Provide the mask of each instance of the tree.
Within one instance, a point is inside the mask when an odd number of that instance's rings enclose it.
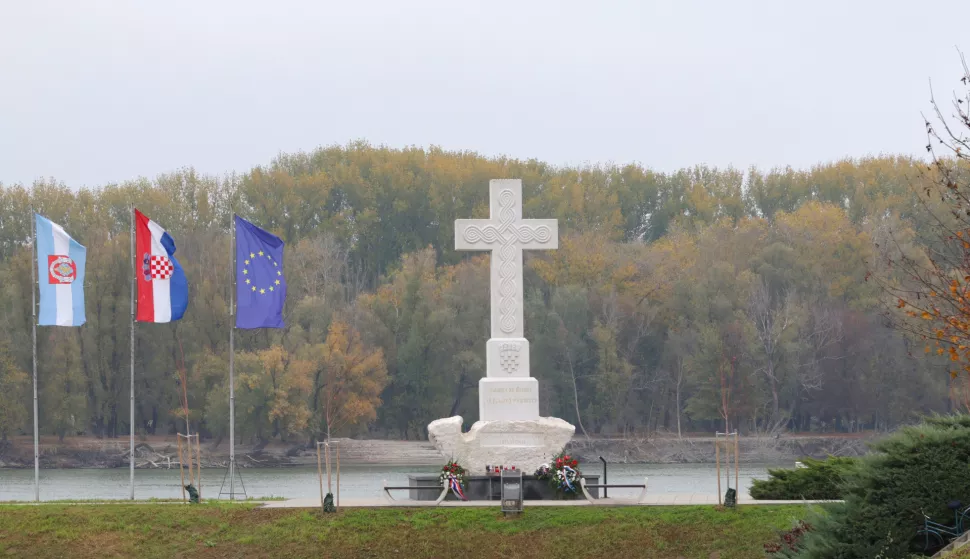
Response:
[[[315,429],[326,434],[326,439],[330,440],[332,432],[356,425],[363,421],[373,421],[376,417],[376,410],[381,404],[380,396],[387,382],[387,372],[382,350],[365,347],[358,333],[341,320],[335,320],[330,326],[325,343],[304,347],[300,352],[301,360],[312,367],[313,384],[310,407],[314,417]]]
[[[892,250],[883,262],[876,262],[874,278],[889,297],[888,303],[901,311],[888,313],[898,328],[918,336],[927,342],[925,352],[946,355],[952,363],[950,373],[953,379],[970,383],[970,142],[970,69],[961,53],[963,64],[962,86],[965,93],[953,97],[954,118],[947,118],[934,97],[930,99],[936,123],[924,118],[928,142],[926,148],[933,161],[926,167],[919,184],[922,206],[933,218],[926,233],[932,236],[932,246],[914,247],[898,236],[891,234]],[[970,411],[970,399],[963,403]]]
[[[77,341],[78,333],[76,329],[47,328],[37,334],[47,334],[45,346],[49,352],[39,362],[39,369],[45,373],[40,379],[39,395],[42,410],[41,425],[48,431],[57,434],[61,441],[68,434],[73,435],[84,431],[87,424],[87,403],[84,390],[85,380],[82,370],[82,360]]]
[[[27,420],[27,408],[25,404],[28,400],[27,395],[27,388],[29,384],[28,375],[16,367],[6,347],[0,346],[0,442],[6,442],[8,437],[23,428]]]
[[[243,417],[249,417],[256,438],[263,442],[277,435],[285,441],[287,436],[300,433],[307,427],[311,414],[307,404],[307,398],[312,388],[309,374],[313,367],[312,363],[296,359],[281,346],[275,345],[265,350],[237,355],[236,364],[239,371],[238,381],[241,387],[239,401]]]
[[[910,157],[891,156],[841,160],[804,169],[717,169],[700,165],[661,173],[636,164],[570,167],[433,148],[390,149],[356,142],[279,156],[268,164],[222,177],[206,176],[190,168],[121,184],[79,189],[48,178],[31,185],[0,185],[0,338],[15,370],[31,370],[31,207],[67,228],[88,250],[87,325],[74,331],[39,330],[41,425],[44,432],[118,437],[134,429],[161,435],[181,430],[179,394],[186,389],[193,430],[215,438],[228,434],[228,350],[231,277],[229,228],[235,212],[282,236],[288,244],[284,266],[289,287],[284,330],[236,331],[238,440],[307,439],[322,433],[327,423],[313,402],[320,359],[335,317],[360,336],[363,352],[383,351],[388,379],[374,412],[335,431],[421,439],[428,422],[443,416],[477,417],[477,385],[485,370],[485,342],[489,336],[489,256],[455,252],[453,219],[488,216],[488,180],[521,177],[525,193],[524,216],[560,219],[560,249],[526,254],[525,335],[531,342],[533,375],[540,380],[540,413],[565,418],[590,434],[722,429],[725,393],[730,424],[744,431],[779,428],[821,430],[885,429],[910,419],[912,411],[942,411],[970,396],[970,374],[954,379],[932,374],[951,365],[945,340],[923,360],[907,355],[917,338],[886,327],[875,284],[863,281],[867,269],[903,290],[916,285],[895,250],[924,265],[951,250],[958,265],[967,235],[946,203],[953,195],[944,183],[944,200],[921,191],[944,174]],[[185,318],[177,323],[136,326],[135,425],[128,425],[130,205],[134,204],[165,226],[175,240],[193,292]],[[741,332],[736,372],[722,351],[734,331]],[[941,157],[965,185],[968,164]],[[932,345],[938,326],[920,318]],[[924,288],[912,303],[927,303],[932,291]],[[962,290],[966,275],[950,267]],[[950,297],[948,282],[933,290]],[[180,367],[187,373],[184,385],[177,385]],[[786,315],[796,319],[778,333]]]

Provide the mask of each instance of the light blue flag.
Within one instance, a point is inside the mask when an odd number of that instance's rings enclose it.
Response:
[[[37,259],[38,278],[40,298],[38,326],[81,326],[85,321],[84,287],[86,248],[78,243],[67,234],[62,227],[35,213],[36,229]]]

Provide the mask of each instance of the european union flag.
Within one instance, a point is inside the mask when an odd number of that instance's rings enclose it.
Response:
[[[237,310],[236,327],[244,329],[265,328],[284,328],[282,314],[286,293],[286,282],[283,273],[283,255],[284,243],[280,238],[254,225],[238,216],[234,216],[236,243],[236,274]]]

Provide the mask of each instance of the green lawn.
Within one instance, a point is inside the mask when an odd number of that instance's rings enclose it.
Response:
[[[143,505],[0,505],[0,556],[79,559],[109,557],[163,558],[178,557],[228,558],[283,557],[287,559],[328,557],[351,558],[363,557],[432,558],[520,557],[533,559],[560,557],[625,559],[635,557],[666,558],[763,558],[762,544],[809,512],[806,506],[752,506],[718,512],[712,507],[635,507],[623,508],[563,507],[529,507],[521,517],[506,518],[496,509],[473,508],[403,509],[347,509],[333,515],[305,509],[259,509],[247,504],[206,504],[194,506],[171,504]]]

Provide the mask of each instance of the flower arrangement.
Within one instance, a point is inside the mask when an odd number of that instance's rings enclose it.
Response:
[[[442,470],[439,477],[439,482],[443,484],[447,483],[450,478],[454,477],[460,485],[465,486],[465,479],[466,471],[462,466],[453,460],[442,467]]]
[[[443,466],[439,478],[439,482],[443,485],[449,486],[456,497],[462,500],[466,500],[463,491],[465,484],[465,480],[466,470],[459,464],[456,461],[452,460]]]
[[[580,480],[582,475],[578,467],[578,460],[563,452],[561,452],[554,457],[551,464],[543,464],[536,470],[535,474],[537,478],[550,480],[550,484],[555,488],[560,495],[567,496],[574,496],[580,492]]]

